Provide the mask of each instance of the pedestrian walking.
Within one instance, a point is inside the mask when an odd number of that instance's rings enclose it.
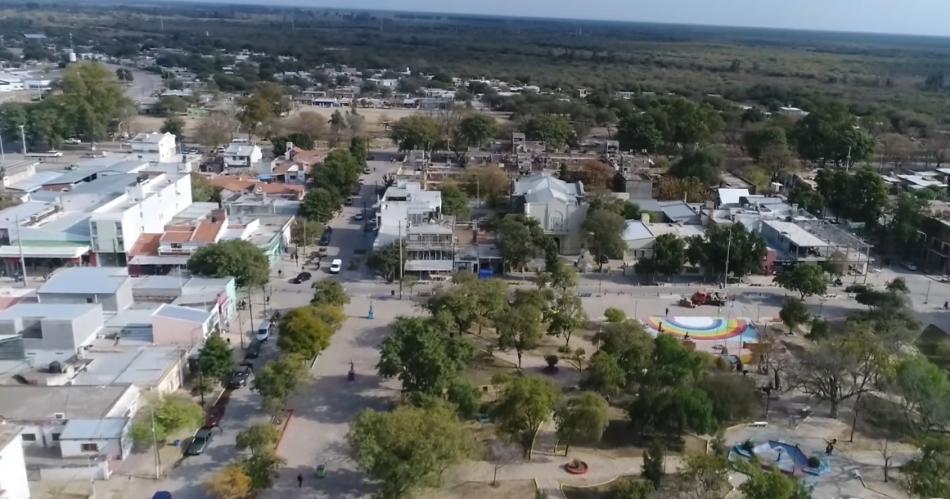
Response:
[[[298,474],[297,476],[298,488],[302,488],[303,479],[303,475],[299,473]]]
[[[669,310],[668,306],[665,310],[665,317],[668,317],[669,315]]]

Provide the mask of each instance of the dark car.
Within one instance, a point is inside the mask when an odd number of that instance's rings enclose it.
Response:
[[[233,389],[237,389],[246,386],[251,373],[251,368],[247,366],[242,366],[231,372],[228,381],[228,388]]]
[[[320,246],[325,246],[329,244],[331,239],[332,233],[332,229],[328,225],[324,230],[320,238],[319,243]]]
[[[352,206],[354,202],[354,199],[351,197],[347,197],[344,202],[344,205],[347,206]]]
[[[248,347],[245,352],[245,359],[255,359],[259,357],[261,350],[262,344],[257,341],[253,341]]]
[[[297,284],[299,284],[307,281],[311,279],[312,275],[308,272],[300,272],[296,277],[292,279],[292,283]]]
[[[194,456],[202,454],[207,448],[213,437],[213,430],[209,428],[202,428],[195,434],[185,451],[185,455]]]

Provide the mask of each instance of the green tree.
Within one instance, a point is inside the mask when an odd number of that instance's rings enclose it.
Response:
[[[565,342],[564,347],[568,349],[573,332],[587,321],[587,316],[580,298],[579,298],[574,290],[564,290],[556,294],[553,304],[548,326],[548,332],[553,335],[563,338]]]
[[[543,142],[547,150],[551,151],[560,149],[569,143],[575,140],[575,132],[568,121],[563,117],[556,115],[545,114],[530,119],[524,123],[524,130],[526,135],[529,140],[538,140]]]
[[[397,243],[391,243],[377,250],[375,250],[367,257],[367,266],[378,273],[388,282],[392,282],[399,277],[400,271],[400,250]]]
[[[173,116],[165,119],[159,131],[163,133],[170,133],[176,136],[180,141],[184,136],[184,127],[185,125],[184,120],[177,116]]]
[[[715,431],[718,423],[715,418],[711,401],[705,392],[687,383],[683,383],[676,386],[662,386],[654,383],[641,386],[633,401],[628,408],[631,422],[643,435],[656,433],[678,435],[688,430],[701,433],[709,433]]]
[[[205,484],[205,489],[209,495],[216,499],[250,499],[253,495],[253,488],[251,479],[246,472],[244,466],[240,463],[231,463],[213,475]]]
[[[604,312],[604,316],[607,321],[611,323],[621,323],[625,321],[627,317],[624,311],[620,309],[612,307],[608,307]]]
[[[748,130],[742,135],[743,145],[747,152],[754,160],[759,161],[770,149],[778,147],[783,148],[787,148],[788,142],[785,129],[779,126],[769,125],[770,126],[756,127]]]
[[[359,163],[356,157],[347,149],[335,149],[329,153],[322,163],[313,170],[314,185],[333,191],[339,196],[340,202],[356,186],[364,166]]]
[[[698,388],[705,392],[711,404],[714,418],[722,425],[736,423],[760,415],[761,411],[759,402],[761,394],[752,379],[742,376],[738,376],[731,372],[715,372],[704,376],[698,383]]]
[[[399,317],[391,324],[392,332],[383,342],[380,348],[380,358],[377,368],[380,376],[387,378],[398,377],[401,383],[403,392],[442,396],[443,392],[455,382],[459,373],[474,354],[474,348],[463,338],[448,335],[445,331],[439,330],[437,322],[429,318],[417,318]]]
[[[481,398],[481,392],[479,388],[464,380],[456,379],[448,388],[446,392],[446,398],[448,402],[454,404],[460,417],[467,419],[475,418],[478,414],[480,408]]]
[[[787,297],[784,302],[779,314],[782,321],[789,329],[791,333],[798,325],[807,323],[810,318],[810,313],[802,300],[791,297]]]
[[[209,337],[199,352],[197,363],[200,370],[201,375],[214,379],[221,380],[233,370],[234,366],[234,358],[229,344],[219,335],[216,334]]]
[[[311,221],[323,224],[329,222],[334,216],[339,209],[342,203],[342,199],[336,191],[326,188],[318,187],[307,192],[299,209],[301,215]]]
[[[845,171],[841,170],[822,169],[817,172],[815,180],[818,192],[830,211],[834,214],[836,218],[848,215],[848,192],[850,180],[849,176]]]
[[[568,454],[570,445],[594,444],[600,441],[609,422],[607,401],[601,396],[592,392],[585,392],[559,406],[555,414],[558,439],[566,444],[564,455]]]
[[[212,185],[206,177],[200,173],[196,172],[193,172],[189,175],[191,176],[192,196],[194,202],[219,202],[221,190]]]
[[[473,147],[480,148],[490,139],[498,133],[498,123],[493,117],[479,113],[472,113],[461,119],[456,129],[454,136],[454,140],[456,147],[463,148]]]
[[[920,241],[925,217],[924,212],[927,202],[910,193],[901,193],[890,211],[890,220],[883,229],[882,238],[887,245],[889,250],[904,256],[921,254],[917,245]]]
[[[342,307],[351,301],[340,283],[334,280],[322,280],[317,282],[313,285],[314,291],[314,296],[310,303],[313,305],[328,305]]]
[[[261,395],[263,408],[277,417],[283,409],[288,399],[299,387],[306,377],[307,373],[304,363],[304,359],[294,354],[290,354],[275,360],[269,361],[255,373],[252,383],[253,388]]]
[[[823,269],[819,265],[805,264],[798,264],[790,270],[786,270],[782,272],[775,278],[775,282],[783,288],[797,292],[801,295],[801,300],[805,300],[808,296],[817,295],[823,295],[827,289],[827,285]]]
[[[369,151],[369,139],[362,137],[353,137],[351,140],[349,150],[351,154],[358,164],[362,166],[365,166],[367,162]]]
[[[893,391],[901,397],[901,406],[908,426],[917,433],[942,432],[950,421],[950,383],[944,370],[921,355],[914,355],[906,358],[897,363],[893,384]]]
[[[181,114],[185,114],[188,109],[188,102],[183,98],[176,96],[161,96],[158,105],[158,111],[162,116],[171,117]]]
[[[718,185],[720,179],[721,165],[722,159],[719,154],[706,147],[695,147],[686,150],[678,162],[677,162],[668,170],[668,174],[679,179],[694,178],[698,179],[705,185]]]
[[[139,410],[137,416],[130,433],[134,443],[141,448],[150,448],[155,441],[164,443],[169,437],[196,429],[204,420],[204,411],[199,405],[186,396],[175,394],[170,394],[158,399],[149,400],[146,406]]]
[[[294,309],[284,314],[280,319],[277,345],[284,352],[290,354],[297,354],[306,359],[312,359],[329,346],[331,338],[335,331],[331,326],[318,317],[316,308],[309,306]]]
[[[347,436],[347,440],[360,467],[380,483],[379,497],[387,499],[397,499],[409,496],[414,489],[426,486],[437,486],[444,471],[450,467],[476,455],[476,445],[474,437],[469,430],[462,425],[450,409],[442,405],[424,409],[407,406],[400,407],[391,412],[364,411],[355,419]]]
[[[243,450],[247,449],[251,451],[252,455],[256,455],[274,450],[280,438],[280,433],[277,427],[271,424],[256,424],[238,433],[235,446],[239,450]]]
[[[679,473],[675,490],[689,495],[685,496],[697,499],[719,499],[725,495],[723,491],[730,487],[728,482],[729,474],[731,470],[729,463],[725,458],[715,455],[695,455],[686,457],[685,467]]]
[[[531,460],[534,441],[541,426],[550,418],[560,399],[561,395],[558,388],[546,380],[530,376],[519,376],[511,379],[505,387],[504,391],[493,410],[494,418],[498,423],[500,431],[522,446],[526,459]]]
[[[935,436],[924,440],[920,448],[920,454],[905,464],[901,468],[903,479],[901,483],[904,489],[918,497],[950,497],[950,439],[944,436]]]
[[[691,263],[702,266],[706,275],[715,275],[724,281],[726,269],[726,258],[728,253],[728,270],[730,274],[740,278],[746,275],[759,271],[766,254],[766,247],[764,242],[758,235],[747,230],[743,224],[737,223],[728,226],[716,225],[709,228],[704,237],[693,236],[688,245],[687,256]]]
[[[689,146],[709,142],[718,132],[722,124],[719,115],[713,108],[706,104],[702,104],[680,97],[669,100],[662,105],[665,116],[663,120],[663,127],[667,143]],[[661,116],[654,111],[653,116]]]
[[[467,176],[464,176],[466,188],[470,196],[476,196],[479,201],[485,199],[489,207],[499,207],[503,202],[509,192],[510,186],[510,179],[504,170],[494,165],[489,165],[480,167],[466,169]]]
[[[627,373],[620,365],[616,356],[607,352],[599,351],[592,356],[585,371],[581,384],[583,388],[596,391],[607,396],[612,396],[618,394],[626,385],[626,381]]]
[[[118,125],[119,121],[131,115],[135,111],[132,102],[126,97],[113,72],[103,64],[96,62],[84,62],[69,65],[63,74],[60,84],[62,94],[53,98],[53,102],[63,111],[61,115],[79,137],[93,141],[104,140]]]
[[[252,134],[256,135],[264,125],[269,125],[280,116],[289,111],[290,103],[281,86],[274,83],[267,82],[258,86],[252,95],[242,101],[243,108],[238,116],[239,122]]]
[[[764,470],[758,466],[750,464],[745,467],[744,472],[749,478],[738,487],[747,499],[811,499],[811,491],[801,482],[795,478],[788,476],[774,467]]]
[[[438,123],[430,117],[418,115],[414,115],[402,118],[392,125],[389,136],[398,146],[401,151],[421,150],[429,152],[433,150],[440,139],[440,131]]]
[[[687,260],[686,255],[686,248],[685,241],[677,237],[673,234],[662,234],[656,237],[654,245],[654,255],[651,261],[652,268],[658,273],[662,274],[668,278],[681,272]]]
[[[469,198],[458,186],[452,183],[442,184],[440,190],[442,197],[442,210],[444,215],[455,216],[458,221],[464,221],[468,220],[470,215]]]
[[[860,128],[857,120],[842,104],[820,105],[797,123],[794,133],[800,156],[805,159],[820,162],[823,167],[830,159],[836,167],[846,162],[849,167],[856,162],[868,159],[873,151],[874,140],[866,131]]]
[[[253,455],[244,461],[244,467],[247,474],[251,478],[252,488],[256,491],[264,490],[271,487],[276,479],[279,475],[279,467],[286,463],[285,459],[277,455],[274,450],[266,450]]]
[[[291,143],[296,147],[307,150],[310,150],[314,148],[315,144],[314,140],[309,135],[298,133],[291,133],[286,135],[276,136],[271,137],[272,150],[274,157],[283,156],[287,151],[288,143]]]
[[[519,370],[521,368],[523,353],[539,346],[543,336],[543,317],[541,309],[532,304],[523,304],[512,307],[510,311],[499,316],[494,320],[498,334],[498,346],[502,349],[514,348],[517,354]]]
[[[848,217],[855,221],[864,222],[866,226],[872,229],[878,225],[885,209],[888,205],[888,189],[880,175],[868,167],[857,170],[848,183],[846,211]]]
[[[604,263],[608,258],[617,259],[622,258],[627,246],[622,236],[626,226],[625,218],[612,211],[600,209],[589,211],[583,225],[583,229],[586,234],[586,246],[602,268]]]
[[[657,127],[655,119],[651,115],[645,114],[630,114],[623,118],[618,125],[616,138],[620,143],[622,149],[627,150],[646,151],[649,153],[655,153],[665,146],[663,132]]]
[[[498,248],[503,259],[511,269],[523,269],[527,262],[541,253],[545,242],[545,235],[535,219],[527,219],[523,216],[517,215],[508,215],[499,223],[496,231],[498,236]]]
[[[641,474],[644,479],[651,483],[655,490],[659,489],[663,480],[665,474],[664,455],[662,446],[658,440],[652,440],[646,451],[643,453],[643,463],[641,467]]]
[[[196,275],[218,277],[234,277],[238,287],[258,287],[267,283],[269,278],[269,263],[267,258],[260,249],[250,242],[239,240],[232,240],[219,242],[199,249],[189,258],[187,265],[189,271]]]

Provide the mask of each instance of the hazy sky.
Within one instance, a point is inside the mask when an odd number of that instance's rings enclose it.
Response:
[[[233,2],[263,4],[273,3],[291,5],[461,13],[638,21],[812,29],[823,30],[919,34],[950,36],[950,0],[651,0],[426,0],[229,0]]]

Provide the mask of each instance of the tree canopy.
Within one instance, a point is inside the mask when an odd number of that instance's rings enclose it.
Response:
[[[526,458],[530,461],[535,438],[542,424],[550,418],[560,399],[560,390],[548,381],[541,378],[530,376],[516,376],[509,380],[505,387],[504,391],[493,410],[494,419],[498,422],[500,431],[522,446]]]
[[[714,225],[707,230],[705,237],[695,236],[690,239],[687,255],[690,262],[702,266],[707,275],[716,275],[723,279],[726,270],[726,260],[728,252],[728,272],[738,278],[759,271],[766,254],[765,242],[757,234],[750,232],[739,222],[726,227],[721,225]]]
[[[391,324],[392,332],[383,342],[380,348],[380,358],[377,368],[381,376],[386,378],[397,377],[401,382],[403,392],[428,394],[441,397],[444,391],[453,383],[465,364],[474,354],[474,349],[463,337],[451,336],[439,328],[438,322],[430,318],[419,318],[399,317]]]
[[[433,150],[440,139],[440,132],[438,123],[430,117],[418,115],[414,115],[402,118],[393,124],[390,131],[390,138],[396,143],[401,151],[420,150],[429,151]]]
[[[565,450],[565,455],[569,450],[569,446],[576,444],[594,444],[600,441],[609,422],[607,401],[601,396],[592,392],[584,392],[579,396],[570,400],[558,407],[555,416],[558,438],[568,446]]]
[[[330,341],[337,328],[327,323],[318,315],[318,308],[311,306],[307,306],[294,309],[284,314],[281,318],[279,324],[279,334],[277,338],[277,344],[284,353],[297,354],[306,359],[312,359],[329,346]]]
[[[437,404],[429,408],[400,407],[391,412],[364,411],[355,419],[347,436],[347,441],[353,450],[355,459],[361,468],[380,483],[379,497],[390,499],[402,498],[418,487],[438,485],[442,473],[451,466],[467,459],[475,457],[477,450],[474,436],[459,421],[453,412],[443,405]]]
[[[800,293],[802,301],[809,296],[816,295],[822,295],[826,292],[827,284],[824,271],[820,266],[811,264],[798,264],[790,270],[782,271],[775,279],[776,283],[783,288]]]
[[[229,240],[220,242],[200,248],[190,258],[187,264],[189,271],[196,275],[218,277],[235,277],[237,287],[252,287],[261,286],[267,283],[269,278],[269,263],[267,258],[260,249],[250,242],[241,240]]]

